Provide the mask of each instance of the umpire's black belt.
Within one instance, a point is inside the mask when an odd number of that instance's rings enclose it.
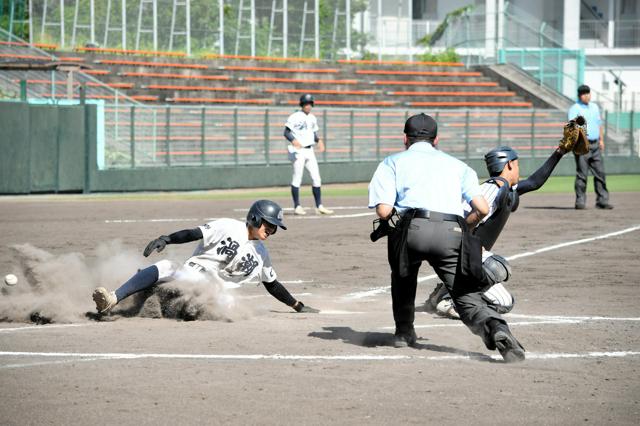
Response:
[[[460,217],[457,215],[438,212],[431,211],[424,209],[416,209],[413,218],[421,218],[428,219],[432,221],[447,221],[458,222]]]

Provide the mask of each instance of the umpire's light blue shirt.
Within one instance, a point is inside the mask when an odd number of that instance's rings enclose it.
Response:
[[[590,140],[598,140],[600,136],[600,127],[602,123],[598,106],[593,102],[589,102],[589,104],[585,104],[578,100],[569,110],[568,115],[568,120],[572,120],[579,115],[583,116],[587,122],[587,138]]]
[[[369,185],[369,207],[374,208],[381,203],[393,206],[400,212],[410,208],[420,208],[432,211],[463,216],[462,199],[468,202],[473,198],[481,194],[476,172],[461,161],[449,155],[437,150],[429,142],[416,142],[410,146],[408,150],[390,156],[380,163]]]

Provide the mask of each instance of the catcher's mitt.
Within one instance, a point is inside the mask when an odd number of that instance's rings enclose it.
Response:
[[[582,116],[578,116],[574,119],[569,121],[564,127],[563,134],[563,138],[560,140],[559,147],[567,152],[572,151],[578,155],[583,155],[589,152],[589,143],[586,134],[586,119]]]

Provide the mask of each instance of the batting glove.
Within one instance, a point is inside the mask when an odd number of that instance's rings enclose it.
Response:
[[[166,245],[171,243],[171,239],[167,236],[163,235],[156,239],[151,241],[146,247],[143,253],[144,256],[147,257],[154,251],[161,252],[166,246]]]

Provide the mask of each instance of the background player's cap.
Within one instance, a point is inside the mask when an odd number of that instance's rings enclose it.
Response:
[[[577,90],[578,96],[582,96],[581,95],[590,93],[590,87],[587,85],[580,85]]]
[[[491,177],[500,175],[505,166],[508,162],[513,160],[518,159],[518,155],[516,151],[512,148],[507,146],[502,146],[489,151],[484,157],[488,172]]]
[[[314,97],[310,94],[305,94],[300,97],[300,106],[303,106],[307,104],[312,104],[310,105],[314,106]]]
[[[283,209],[276,203],[269,200],[259,200],[254,202],[250,208],[246,220],[247,224],[255,228],[259,228],[263,220],[273,225],[278,226],[285,230],[287,229],[283,222]]]
[[[423,113],[420,113],[409,118],[406,122],[404,128],[404,133],[410,137],[423,137],[427,140],[433,140],[437,135],[437,123],[432,117]]]

